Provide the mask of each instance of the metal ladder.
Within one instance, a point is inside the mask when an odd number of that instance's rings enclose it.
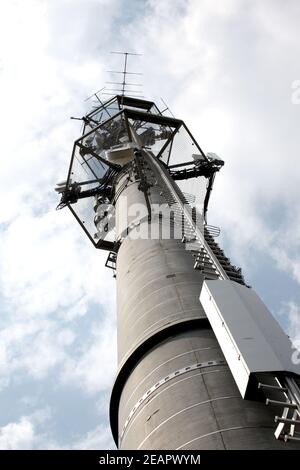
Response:
[[[241,269],[236,267],[232,265],[230,259],[226,257],[224,252],[217,243],[207,227],[204,227],[204,233],[205,239],[214,254],[217,258],[219,262],[228,276],[229,279],[241,284],[245,285],[244,277],[243,277]]]
[[[165,195],[166,200],[169,205],[171,205],[174,212],[174,223],[182,224],[183,237],[181,242],[188,244],[187,248],[195,259],[194,268],[202,272],[206,279],[216,279],[220,278],[218,269],[214,261],[215,256],[229,279],[244,285],[246,285],[240,268],[237,268],[231,264],[230,259],[226,257],[223,251],[215,240],[213,234],[218,235],[218,230],[210,231],[209,226],[203,225],[200,229],[203,233],[203,237],[211,252],[209,253],[205,244],[201,242],[197,236],[195,228],[185,216],[180,205],[174,201],[172,197]]]
[[[281,416],[275,414],[275,423],[277,423],[277,427],[274,433],[276,439],[284,440],[285,442],[292,441],[296,441],[300,442],[300,389],[293,377],[285,376],[281,379],[276,376],[268,375],[268,383],[258,382],[258,388],[261,389],[266,397],[266,405],[272,405],[282,408]]]
[[[214,239],[213,235],[203,222],[203,217],[189,204],[188,197],[181,192],[179,188],[174,186],[165,173],[165,171],[157,161],[153,158],[147,159],[150,170],[151,166],[156,174],[156,183],[153,185],[160,189],[160,195],[163,196],[167,204],[172,207],[174,214],[173,225],[182,228],[182,242],[186,244],[186,249],[191,252],[192,256],[195,258],[194,269],[201,271],[206,279],[229,279],[241,284],[245,284],[240,268],[234,267]],[[159,167],[161,171],[157,174],[153,167]],[[215,235],[219,234],[218,230]]]
[[[166,192],[161,192],[169,206],[171,206],[174,216],[172,221],[173,225],[181,226],[182,234],[182,243],[185,243],[187,249],[191,254],[195,260],[193,268],[201,271],[207,279],[218,279],[219,277],[218,269],[206,248],[197,235],[195,228],[187,218],[184,213],[181,206],[172,196],[172,195]]]

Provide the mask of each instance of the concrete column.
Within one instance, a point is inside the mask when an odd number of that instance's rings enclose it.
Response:
[[[112,431],[119,449],[278,449],[299,448],[293,443],[285,443],[274,438],[274,411],[260,403],[242,399],[216,339],[199,302],[199,295],[203,279],[202,274],[193,269],[193,259],[180,240],[164,239],[132,239],[131,233],[124,235],[124,205],[120,197],[116,204],[117,238],[122,232],[123,238],[117,257],[117,291],[118,353],[119,369],[112,393],[110,409]],[[138,189],[138,182],[132,181],[123,189],[122,198],[127,201],[127,211],[137,201],[145,207],[138,220],[130,215],[126,224],[131,227],[133,220],[139,230],[147,229],[148,225],[144,193]],[[151,202],[165,203],[158,185],[154,185],[149,191]],[[124,185],[126,175],[119,180],[118,187]]]

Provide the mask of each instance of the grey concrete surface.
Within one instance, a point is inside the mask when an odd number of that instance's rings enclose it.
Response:
[[[203,279],[202,274],[193,269],[194,260],[180,240],[155,240],[133,239],[129,236],[124,236],[117,255],[117,309],[119,377],[123,377],[122,382],[117,378],[111,405],[111,418],[118,431],[118,445],[120,449],[298,449],[300,445],[276,440],[273,433],[275,429],[274,417],[277,411],[261,403],[242,399],[213,332],[206,320],[199,329],[199,319],[206,317],[199,301],[199,295]],[[145,218],[146,211],[144,195],[138,188],[138,182],[132,181],[121,193],[126,199],[128,208],[137,201],[144,206],[138,227],[149,224]],[[124,230],[124,198],[116,201],[117,227],[117,238]],[[165,202],[158,184],[148,190],[151,202]],[[185,371],[181,369],[200,363],[197,369]],[[165,338],[158,341],[158,333],[165,331]],[[129,225],[138,218],[131,216],[128,221]],[[119,183],[120,187],[124,182],[125,175]],[[208,360],[213,363],[202,367]],[[225,362],[216,364],[220,359]],[[168,377],[176,372],[173,378]]]

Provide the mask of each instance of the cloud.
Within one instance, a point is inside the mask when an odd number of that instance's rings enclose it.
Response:
[[[48,408],[36,410],[33,414],[21,417],[17,421],[8,423],[4,426],[0,427],[0,450],[28,450],[32,449],[47,450],[88,450],[115,449],[114,445],[112,441],[110,430],[108,426],[99,425],[93,429],[79,436],[72,442],[66,445],[62,445],[54,439],[52,435],[43,431],[43,425],[48,422],[51,417],[51,411]]]
[[[33,426],[31,422],[26,417],[22,417],[19,421],[15,423],[11,423],[1,428],[0,433],[0,450],[16,450],[21,449],[26,450],[31,449],[35,438]]]
[[[54,184],[65,177],[73,143],[80,133],[80,124],[69,120],[70,115],[80,116],[85,113],[84,99],[104,83],[107,65],[102,61],[104,49],[106,56],[113,33],[113,24],[120,14],[120,2],[91,0],[85,1],[55,1],[48,4],[30,0],[25,4],[21,1],[7,2],[0,20],[0,87],[1,109],[0,124],[5,136],[1,145],[1,174],[0,197],[3,202],[0,216],[1,230],[1,260],[0,279],[1,291],[0,382],[3,393],[30,379],[34,388],[37,382],[46,384],[47,377],[54,370],[58,378],[56,386],[62,390],[70,386],[93,395],[109,387],[116,367],[114,314],[115,308],[114,292],[115,282],[110,272],[103,268],[107,254],[94,249],[68,211],[56,212],[57,199],[53,191]],[[58,448],[62,445],[45,432],[40,432],[30,416],[20,416],[2,428],[2,448],[35,448],[43,445]],[[96,445],[96,441],[108,446],[108,428],[103,425],[77,442],[80,447]],[[89,314],[90,323],[84,319]],[[45,421],[44,430],[50,425]]]
[[[62,316],[69,306],[73,307],[85,296],[89,296],[88,301],[93,301],[105,304],[107,289],[103,290],[103,297],[99,299],[98,290],[104,283],[113,287],[115,282],[103,272],[102,265],[106,255],[102,252],[96,251],[76,226],[75,220],[71,220],[69,212],[58,213],[52,208],[51,212],[46,212],[38,216],[33,214],[21,215],[3,232],[1,249],[2,265],[1,279],[4,295],[17,305],[22,311],[22,316],[39,316],[56,311],[60,306]],[[107,311],[112,304],[112,301],[107,300]]]
[[[61,363],[65,357],[65,349],[73,342],[75,337],[72,330],[60,327],[53,322],[45,321],[31,321],[29,322],[19,322],[14,326],[10,326],[1,331],[0,338],[0,367],[1,379],[7,379],[3,384],[7,386],[9,384],[8,379],[14,377],[14,373],[17,373],[16,380],[20,379],[25,372],[35,379],[43,379],[49,370]]]
[[[94,323],[91,326],[90,334],[83,345],[79,355],[70,356],[65,362],[61,378],[63,382],[70,383],[74,386],[82,388],[86,392],[92,394],[100,393],[101,390],[106,390],[111,388],[116,368],[116,327],[113,321],[106,320],[106,321]]]
[[[32,414],[28,416],[22,416],[17,422],[11,422],[0,428],[0,450],[30,450],[41,442],[44,436],[37,434],[37,428],[46,421],[48,420],[51,414],[50,410],[47,408],[37,410]]]
[[[94,249],[80,234],[66,214],[64,218],[53,210],[37,216],[31,213],[20,215],[2,233],[1,255],[2,263],[0,278],[2,289],[2,304],[6,306],[6,314],[2,318],[3,329],[0,334],[1,376],[3,387],[8,385],[7,377],[13,377],[13,372],[26,373],[33,377],[41,379],[53,368],[63,364],[68,360],[68,364],[72,362],[70,358],[75,355],[69,347],[75,342],[84,343],[84,347],[76,354],[76,361],[84,362],[85,376],[89,384],[97,353],[104,354],[100,341],[105,342],[105,334],[109,335],[109,342],[104,343],[111,369],[115,367],[115,356],[111,350],[115,345],[112,332],[114,325],[114,278],[102,269],[106,255]],[[98,310],[99,321],[103,328],[97,339],[93,336],[93,345],[79,332],[78,323],[93,307]],[[107,382],[107,374],[102,374],[100,368],[94,379],[99,381],[100,390]],[[71,369],[78,378],[78,366],[72,368],[68,365],[68,377],[71,377]],[[92,362],[88,361],[88,355],[94,356]],[[112,317],[110,323],[105,320],[108,316]]]
[[[72,448],[76,450],[84,450],[115,449],[114,445],[112,444],[111,433],[110,429],[108,427],[98,426],[95,429],[89,432],[79,440],[73,444]]]

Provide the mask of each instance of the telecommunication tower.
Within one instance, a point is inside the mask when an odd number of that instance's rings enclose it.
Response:
[[[104,103],[97,94],[98,105],[83,118],[83,134],[75,141],[66,182],[58,184],[56,189],[62,196],[59,208],[67,206],[95,247],[108,252],[106,266],[112,269],[116,278],[117,302],[118,370],[111,396],[110,407],[111,428],[117,446],[121,449],[265,449],[300,448],[300,401],[299,382],[300,366],[293,362],[293,349],[290,341],[252,288],[246,285],[240,268],[234,266],[216,241],[220,229],[207,224],[207,208],[216,173],[222,168],[224,162],[214,154],[203,151],[183,121],[163,114],[154,102],[128,95],[124,76],[120,92]]]

